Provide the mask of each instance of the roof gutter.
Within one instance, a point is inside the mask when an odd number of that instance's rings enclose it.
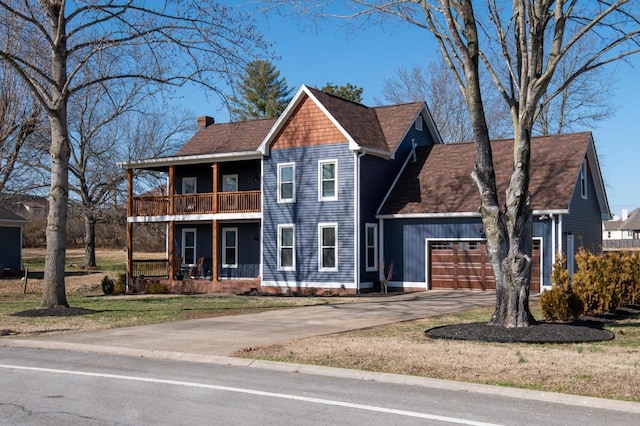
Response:
[[[242,151],[238,152],[215,154],[205,154],[184,156],[168,157],[116,163],[118,166],[124,169],[147,168],[155,168],[174,165],[181,165],[196,164],[210,162],[219,162],[245,160],[258,159],[262,158],[262,153],[255,151]]]

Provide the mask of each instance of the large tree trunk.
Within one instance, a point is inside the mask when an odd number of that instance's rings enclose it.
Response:
[[[46,251],[42,301],[39,307],[43,309],[69,306],[66,298],[65,283],[65,261],[68,192],[68,168],[70,152],[66,121],[66,112],[62,106],[62,113],[49,113],[52,137],[50,150],[51,160],[51,181],[49,199],[49,211],[46,230]]]
[[[96,242],[95,231],[96,221],[91,214],[85,214],[85,254],[84,267],[89,268],[94,268],[97,266],[96,261]]]
[[[69,185],[68,181],[70,149],[67,118],[68,86],[67,71],[66,22],[64,18],[64,2],[58,0],[42,6],[49,17],[54,47],[51,52],[51,73],[53,85],[52,92],[47,111],[51,129],[51,143],[50,147],[51,165],[51,178],[49,200],[49,211],[46,232],[46,251],[42,301],[39,307],[43,309],[69,306],[66,297],[65,278],[66,230]]]
[[[514,141],[514,169],[506,196],[506,207],[501,208],[497,190],[490,138],[485,115],[480,81],[478,37],[471,0],[458,3],[457,8],[465,24],[464,33],[467,45],[463,57],[466,84],[465,95],[472,123],[476,146],[476,161],[472,176],[478,188],[481,201],[480,209],[487,242],[488,255],[492,265],[496,281],[496,308],[489,323],[496,326],[513,327],[527,327],[535,322],[529,310],[528,301],[530,278],[532,242],[530,198],[528,192],[529,176],[530,136],[526,126],[531,120],[521,120],[514,105],[511,112],[516,114],[513,121],[518,121],[517,136]]]

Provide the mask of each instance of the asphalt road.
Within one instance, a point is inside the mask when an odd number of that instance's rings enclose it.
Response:
[[[537,400],[450,388],[374,381],[277,370],[91,353],[0,347],[0,424],[5,425],[232,425],[442,425],[455,424],[482,425],[628,425],[637,424],[637,413]]]

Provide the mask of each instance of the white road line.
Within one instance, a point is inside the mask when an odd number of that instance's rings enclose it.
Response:
[[[67,370],[45,368],[0,364],[0,368],[6,369],[31,371],[102,378],[172,385],[215,390],[291,400],[363,410],[396,415],[440,421],[450,423],[477,426],[500,426],[495,424],[464,419],[396,409],[324,399],[307,397],[296,395],[269,392],[257,390],[190,382],[143,377]]]

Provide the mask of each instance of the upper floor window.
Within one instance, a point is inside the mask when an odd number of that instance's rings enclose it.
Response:
[[[580,182],[581,196],[583,199],[587,199],[587,164],[586,160],[583,160],[581,167],[580,176]]]
[[[224,268],[237,268],[238,264],[237,260],[238,246],[238,228],[222,228],[222,257],[223,255],[222,263]]]
[[[278,270],[286,270],[295,271],[295,230],[294,225],[278,225]]]
[[[295,202],[295,163],[284,163],[282,164],[278,164],[278,202]]]
[[[319,270],[324,271],[337,271],[338,269],[337,263],[338,251],[337,228],[337,224],[333,223],[321,223],[319,226]]]
[[[223,192],[234,192],[238,191],[238,175],[236,174],[231,174],[229,175],[223,175]]]
[[[423,124],[422,117],[420,116],[416,119],[415,124],[415,130],[420,131],[424,130],[423,129]]]
[[[337,160],[326,160],[319,162],[319,179],[318,183],[319,189],[319,201],[338,200],[337,181],[337,176],[338,172],[337,167]]]
[[[368,223],[370,224],[366,224],[366,242],[365,240],[366,248],[366,271],[373,271],[377,270],[378,266],[378,260],[377,239],[378,228],[377,224],[372,224]]]
[[[193,194],[197,193],[197,178],[195,177],[186,177],[182,178],[182,193],[185,194]]]

